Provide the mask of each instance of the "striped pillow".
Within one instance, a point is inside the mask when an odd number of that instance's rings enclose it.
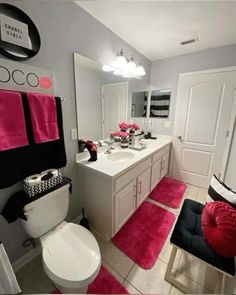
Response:
[[[233,191],[223,183],[214,175],[211,180],[210,187],[209,185],[208,193],[207,202],[217,201],[221,201],[225,202],[229,204],[236,209],[236,192]]]

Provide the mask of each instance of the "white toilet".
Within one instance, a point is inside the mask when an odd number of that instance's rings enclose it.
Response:
[[[89,284],[96,278],[101,266],[101,257],[98,243],[92,234],[88,230],[81,226],[73,223],[68,223],[64,221],[68,212],[69,200],[69,183],[62,187],[46,195],[39,199],[28,204],[24,208],[24,213],[27,219],[21,221],[26,232],[33,238],[39,238],[42,246],[42,256],[44,268],[47,275],[54,283],[57,288],[63,293],[86,293]]]

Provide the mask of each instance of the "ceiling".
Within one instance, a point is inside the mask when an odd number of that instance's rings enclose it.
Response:
[[[236,43],[236,2],[232,1],[113,1],[109,0],[74,1],[81,7],[141,53],[152,61],[202,50]],[[196,37],[200,38],[198,42],[182,46],[181,47],[180,42]]]

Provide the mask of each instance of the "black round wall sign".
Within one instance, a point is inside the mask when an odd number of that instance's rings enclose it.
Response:
[[[24,46],[20,46],[12,43],[8,41],[2,40],[0,33],[0,53],[6,57],[14,60],[21,61],[29,59],[36,55],[39,51],[41,46],[41,42],[39,33],[35,25],[32,20],[28,16],[28,15],[18,8],[12,5],[0,3],[0,17],[4,16],[12,18],[25,24],[28,26],[28,36],[29,48],[25,48]],[[10,25],[8,34],[17,34],[20,39],[21,37],[20,33],[23,32],[16,26],[12,26]]]

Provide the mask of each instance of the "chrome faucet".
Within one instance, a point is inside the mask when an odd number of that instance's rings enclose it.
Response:
[[[107,146],[105,151],[104,154],[110,154],[111,153],[111,149],[114,149],[113,144],[116,142],[112,142],[107,144],[109,145]]]

